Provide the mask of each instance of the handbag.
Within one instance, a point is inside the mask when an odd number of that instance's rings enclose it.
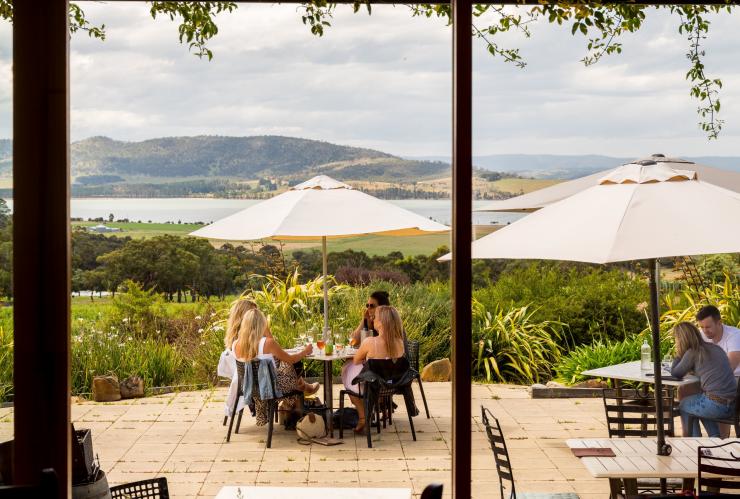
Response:
[[[298,443],[305,445],[309,445],[312,443],[316,443],[327,446],[338,445],[343,441],[327,437],[327,429],[323,418],[313,413],[308,413],[297,422],[296,427],[296,431],[298,435]]]

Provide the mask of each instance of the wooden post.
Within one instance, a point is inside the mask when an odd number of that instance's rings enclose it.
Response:
[[[453,140],[452,163],[452,249],[451,284],[453,308],[452,325],[453,362],[452,389],[452,494],[455,499],[469,499],[471,494],[471,407],[472,345],[471,341],[472,313],[472,278],[471,255],[472,223],[472,5],[470,0],[452,0],[453,28],[453,118],[452,126]]]
[[[69,127],[69,68],[68,0],[14,1],[13,48],[14,81],[13,100],[13,178],[14,196],[13,233],[14,311],[14,428],[15,432],[14,479],[16,483],[38,483],[42,469],[49,467],[56,471],[59,480],[58,499],[70,497],[70,255],[69,184],[70,180]]]

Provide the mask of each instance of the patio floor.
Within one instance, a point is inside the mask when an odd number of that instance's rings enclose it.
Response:
[[[203,391],[179,393],[113,403],[76,402],[72,407],[72,416],[77,428],[92,428],[95,451],[111,485],[166,475],[173,498],[214,497],[223,485],[343,486],[372,487],[411,487],[417,498],[426,484],[435,481],[445,483],[445,494],[449,497],[451,437],[451,383],[426,383],[425,390],[433,418],[427,420],[423,413],[414,420],[418,441],[412,441],[404,409],[400,406],[392,426],[374,438],[374,448],[367,449],[365,437],[346,433],[344,444],[332,447],[298,445],[294,434],[276,426],[271,449],[265,449],[266,427],[257,427],[246,413],[239,434],[233,435],[230,443],[225,442],[226,427],[222,426],[225,388]],[[481,403],[489,408],[501,421],[511,457],[518,492],[575,492],[585,499],[608,496],[608,482],[593,479],[565,445],[565,439],[576,437],[607,437],[601,399],[561,399],[531,400],[524,387],[475,384],[473,388],[473,453],[472,458],[473,496],[477,498],[499,498],[498,480],[492,454],[479,418]],[[0,437],[12,437],[12,409],[2,409],[0,416]],[[417,393],[417,401],[422,410],[421,400]]]

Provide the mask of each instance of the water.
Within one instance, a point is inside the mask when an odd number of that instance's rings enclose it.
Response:
[[[128,219],[134,222],[175,222],[192,223],[199,222],[210,223],[260,202],[259,200],[200,198],[76,198],[71,200],[71,217],[85,219],[102,217],[107,220],[109,214],[113,214],[115,219]],[[451,200],[419,200],[411,199],[409,200],[390,200],[391,203],[447,225],[451,224]],[[523,214],[486,212],[473,212],[474,223],[481,225],[494,223],[503,224],[520,219]],[[474,201],[474,208],[483,206],[490,201]],[[7,199],[8,207],[13,208],[12,200]]]

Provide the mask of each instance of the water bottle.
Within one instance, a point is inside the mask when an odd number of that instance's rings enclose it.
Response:
[[[363,319],[363,328],[360,335],[360,343],[364,342],[364,341],[370,334],[368,328],[368,324],[367,319]]]
[[[641,372],[648,372],[652,370],[651,348],[646,339],[641,347]]]

